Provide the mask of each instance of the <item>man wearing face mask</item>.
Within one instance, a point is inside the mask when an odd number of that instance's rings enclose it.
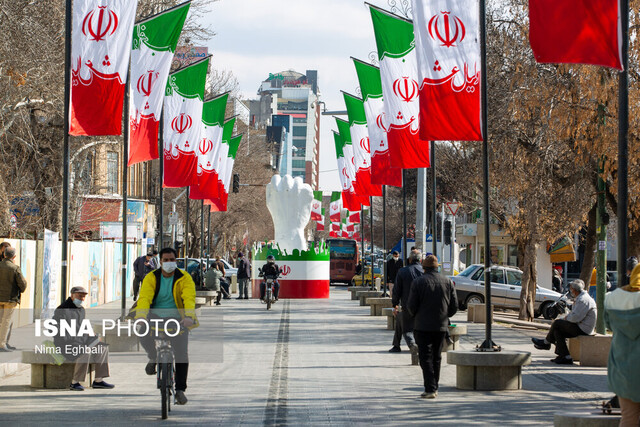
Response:
[[[62,320],[71,325],[75,321],[76,331],[73,335],[58,335],[54,337],[54,343],[64,355],[67,362],[75,362],[75,367],[70,389],[74,391],[84,391],[84,387],[80,383],[85,380],[89,364],[93,364],[95,368],[95,378],[92,384],[93,389],[110,389],[115,387],[102,379],[109,376],[108,355],[108,347],[99,341],[96,336],[79,334],[80,326],[85,319],[85,311],[82,305],[87,294],[86,288],[80,286],[76,286],[71,289],[69,298],[56,308],[53,317],[59,326]]]
[[[404,261],[400,260],[398,251],[393,251],[391,259],[387,261],[387,276],[386,280],[388,289],[391,290],[395,282],[398,271],[403,267],[403,262]]]
[[[177,269],[177,252],[172,248],[165,248],[160,251],[161,268],[152,272],[145,277],[140,290],[136,311],[136,319],[161,319],[160,328],[163,329],[164,322],[170,319],[178,320],[181,326],[180,334],[169,338],[173,349],[176,363],[175,383],[176,389],[176,400],[178,404],[183,405],[188,401],[184,393],[187,387],[188,364],[188,331],[198,326],[198,322],[195,313],[195,301],[196,293],[195,284],[190,274],[183,270]],[[145,368],[145,372],[149,375],[156,375],[156,365],[155,330],[150,330],[149,334],[140,338],[140,342],[150,359]]]

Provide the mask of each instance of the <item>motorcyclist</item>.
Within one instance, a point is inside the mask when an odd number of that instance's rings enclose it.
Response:
[[[275,280],[273,286],[273,294],[276,302],[278,299],[280,285],[277,279],[280,273],[279,267],[275,262],[275,258],[272,254],[267,257],[267,263],[260,268],[259,277],[263,277],[263,280],[260,285],[260,294],[261,300],[265,301],[266,287],[266,278],[274,278]]]

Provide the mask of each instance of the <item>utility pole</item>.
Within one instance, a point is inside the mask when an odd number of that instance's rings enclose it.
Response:
[[[607,239],[607,219],[605,193],[605,182],[600,175],[598,178],[597,190],[598,188],[596,219],[596,231],[598,244],[596,256],[596,270],[597,274],[596,283],[596,304],[597,308],[596,331],[599,334],[605,334],[604,313],[604,302],[606,290],[606,261],[607,253],[606,249]],[[599,168],[599,174],[603,173],[604,159]]]
[[[416,220],[415,237],[415,247],[425,253],[427,252],[426,243],[426,218],[427,210],[426,203],[427,187],[426,183],[427,173],[427,168],[418,168],[417,193]]]

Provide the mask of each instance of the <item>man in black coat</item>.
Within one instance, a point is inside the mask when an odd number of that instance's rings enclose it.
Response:
[[[239,295],[237,299],[249,299],[248,294],[249,285],[251,276],[251,266],[249,261],[247,260],[242,252],[239,252],[237,256],[239,261],[237,276],[239,287]]]
[[[154,270],[152,262],[152,259],[154,256],[153,252],[150,252],[145,255],[139,257],[135,260],[133,265],[135,278],[133,284],[133,298],[135,302],[138,297],[140,286],[145,276],[149,273]]]
[[[414,317],[414,336],[419,349],[419,359],[423,374],[425,392],[420,395],[424,398],[435,398],[437,395],[441,362],[441,353],[446,332],[448,332],[449,318],[457,312],[458,302],[453,284],[449,278],[438,273],[438,260],[436,256],[430,254],[423,262],[424,274],[413,282],[408,302],[408,309]]]
[[[68,362],[75,362],[75,367],[70,389],[74,391],[83,391],[84,387],[80,383],[85,380],[89,364],[95,364],[95,378],[92,384],[92,388],[109,389],[115,386],[106,382],[102,378],[109,377],[108,356],[108,346],[99,342],[97,336],[81,333],[81,327],[85,319],[85,311],[82,305],[87,294],[86,288],[80,286],[76,286],[71,289],[69,298],[56,308],[53,318],[60,327],[61,321],[71,325],[74,321],[76,326],[73,335],[65,334],[54,336],[54,343]]]
[[[401,352],[400,343],[403,336],[409,348],[412,353],[417,353],[418,349],[415,342],[413,334],[413,320],[412,316],[407,309],[407,303],[410,293],[413,281],[423,274],[423,269],[420,263],[422,255],[421,251],[417,250],[412,250],[409,256],[409,265],[400,269],[397,274],[395,280],[395,284],[392,291],[392,299],[393,313],[396,318],[396,326],[393,341],[393,345],[389,352]]]
[[[391,285],[395,283],[396,277],[398,272],[403,266],[403,261],[399,257],[398,251],[393,251],[392,258],[387,261],[387,275],[386,280],[388,288],[391,288]]]

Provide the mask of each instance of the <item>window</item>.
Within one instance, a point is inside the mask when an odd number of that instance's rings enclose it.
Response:
[[[303,171],[294,171],[293,170],[292,175],[294,178],[298,176],[302,177],[304,180],[305,176],[305,172]]]
[[[482,276],[484,269],[485,268],[481,267],[475,272],[471,278],[473,280],[483,280],[482,277]]]
[[[306,137],[307,135],[307,130],[306,126],[294,126],[293,129],[293,136],[296,137]]]
[[[458,276],[467,277],[476,270],[476,266],[469,266],[471,267],[467,267],[465,270],[458,274]]]
[[[293,160],[292,163],[292,168],[298,168],[303,169],[306,167],[305,162],[306,164],[305,160]]]
[[[504,284],[504,270],[500,269],[492,269],[490,272],[491,279],[489,280],[493,283],[497,283]]]
[[[522,277],[522,273],[514,271],[507,270],[506,272],[507,278],[507,283],[510,285],[521,286]]]
[[[307,121],[306,117],[304,118],[298,118],[294,117],[293,119],[293,123],[295,124],[299,124],[301,123],[306,125],[306,121]]]
[[[110,193],[118,193],[118,153],[109,151],[111,152],[107,152],[107,191]]]

